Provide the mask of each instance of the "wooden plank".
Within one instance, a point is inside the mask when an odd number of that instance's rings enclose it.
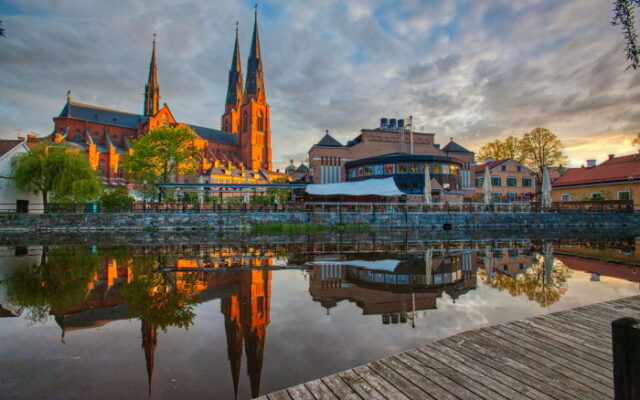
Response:
[[[437,381],[442,385],[448,385],[455,395],[463,399],[481,398],[491,400],[501,400],[507,398],[466,376],[460,371],[456,370],[449,366],[445,365],[421,352],[413,350],[397,356],[400,360],[412,366],[412,368],[424,375],[428,374],[432,374],[432,380]]]
[[[531,320],[533,323],[545,326],[550,329],[553,329],[574,337],[579,338],[588,342],[593,345],[603,348],[608,348],[610,345],[610,340],[606,340],[605,336],[600,331],[600,335],[594,336],[591,329],[587,331],[584,330],[567,323],[563,323],[553,320],[542,318],[536,318]]]
[[[406,400],[410,399],[378,374],[373,371],[372,369],[365,365],[366,366],[360,366],[352,369],[354,372],[364,379],[374,388],[386,398],[390,400]]]
[[[439,361],[446,363],[459,371],[463,371],[468,376],[472,376],[473,379],[496,391],[510,399],[551,399],[553,398],[537,390],[495,370],[484,365],[478,363],[473,359],[446,346],[442,346],[439,341],[433,345],[429,345],[422,347],[417,350],[435,358],[437,357]]]
[[[369,364],[370,368],[381,376],[408,397],[412,399],[434,399],[434,398],[407,380],[399,374],[386,366],[379,361],[376,361]]]
[[[269,400],[291,400],[291,398],[287,392],[286,388],[285,390],[281,390],[273,393],[268,394],[267,396]]]
[[[611,345],[602,339],[594,340],[589,337],[585,337],[578,332],[569,329],[559,324],[552,324],[535,318],[533,319],[526,320],[515,322],[524,325],[528,325],[532,329],[538,332],[542,331],[547,332],[553,335],[565,338],[592,350],[601,353],[607,359],[612,355]]]
[[[571,393],[575,392],[580,393],[580,397],[584,399],[597,399],[604,395],[611,397],[613,393],[612,387],[608,387],[586,378],[581,374],[556,362],[552,359],[539,355],[542,351],[532,351],[519,343],[507,341],[501,338],[499,334],[493,333],[484,330],[476,332],[471,336],[474,343],[493,351],[500,351],[511,359],[517,361],[538,372],[544,376],[549,380],[561,383],[559,387],[564,391]]]
[[[348,370],[342,372],[338,374],[342,380],[358,393],[358,395],[364,399],[381,400],[385,400],[385,397],[381,395],[378,391],[363,378],[357,374],[352,370]]]
[[[556,323],[565,323],[582,330],[586,333],[600,338],[603,334],[607,337],[610,332],[606,331],[607,323],[598,321],[597,322],[589,316],[581,318],[577,318],[567,313],[559,314],[552,314],[544,315],[547,319]]]
[[[495,332],[500,335],[503,340],[510,341],[518,344],[522,347],[531,351],[536,352],[542,356],[564,365],[568,368],[572,369],[599,383],[608,387],[613,387],[613,382],[611,376],[612,370],[601,367],[574,356],[573,354],[565,352],[562,348],[553,347],[537,341],[534,339],[521,334],[512,330],[507,331],[501,326],[496,326],[486,330],[489,332]]]
[[[391,357],[381,360],[381,362],[408,380],[433,397],[439,400],[457,400],[457,397],[441,387],[435,382],[418,373],[396,358]]]
[[[569,353],[592,364],[612,370],[612,365],[611,360],[605,360],[599,357],[597,357],[588,352],[585,352],[583,348],[576,349],[563,341],[559,341],[542,334],[534,332],[530,330],[521,328],[513,323],[503,325],[503,328],[529,337],[539,342],[557,349],[557,351],[564,353]]]
[[[292,400],[315,400],[313,396],[309,391],[304,384],[301,384],[288,388],[287,391]]]
[[[350,400],[361,400],[361,397],[348,385],[337,375],[331,375],[320,379],[339,399]]]
[[[560,342],[582,352],[588,351],[589,354],[608,362],[611,362],[611,354],[607,354],[605,349],[593,348],[594,347],[577,338],[572,338],[572,337],[553,330],[547,329],[545,327],[529,323],[528,321],[516,321],[509,324],[511,324],[536,335],[544,336],[554,341]]]
[[[477,345],[470,341],[465,341],[462,343],[457,343],[449,339],[445,339],[439,343],[465,355],[493,369],[509,376],[527,386],[532,386],[549,396],[555,399],[580,400],[580,398],[567,393],[560,389],[553,386],[552,382],[542,375],[528,367],[520,363],[505,356],[504,353],[498,354]]]
[[[304,384],[312,395],[313,395],[316,400],[339,400],[331,391],[319,378],[315,380],[311,381]]]

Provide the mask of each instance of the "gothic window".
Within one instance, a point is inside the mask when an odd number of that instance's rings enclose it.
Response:
[[[162,125],[168,125],[169,123],[169,119],[167,114],[165,113],[162,118]]]
[[[98,167],[98,174],[100,177],[104,177],[105,175],[105,165],[104,161],[100,161]]]
[[[245,110],[243,117],[243,129],[242,127],[243,132],[247,132],[248,130],[248,115],[246,111]]]
[[[117,177],[120,178],[124,178],[124,171],[123,167],[121,163],[119,163],[117,171]]]
[[[262,112],[260,111],[258,114],[258,130],[261,132],[265,131],[264,130],[264,117]]]

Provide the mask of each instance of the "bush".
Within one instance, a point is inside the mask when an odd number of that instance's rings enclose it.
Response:
[[[118,187],[114,188],[105,190],[101,198],[101,206],[103,211],[108,212],[114,212],[129,211],[131,207],[134,200],[129,194],[128,190],[123,187]]]

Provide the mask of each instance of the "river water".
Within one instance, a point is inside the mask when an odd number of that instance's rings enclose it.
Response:
[[[171,242],[148,240],[138,244],[110,244],[107,239],[90,241],[39,240],[0,247],[0,397],[10,399],[111,399],[128,398],[177,399],[246,399],[333,373],[467,330],[583,305],[640,294],[640,238],[620,236],[613,239],[563,239],[526,237],[422,239],[418,238],[390,239],[380,234],[331,237],[269,237]]]

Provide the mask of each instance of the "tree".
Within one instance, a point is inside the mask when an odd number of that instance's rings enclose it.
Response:
[[[498,140],[488,143],[480,148],[478,154],[478,159],[484,163],[488,158],[492,158],[496,160],[502,160],[510,158],[520,162],[523,162],[522,146],[521,139],[509,135],[504,141]]]
[[[635,28],[635,20],[634,9],[636,6],[640,6],[640,0],[614,0],[614,16],[612,20],[612,25],[620,25],[622,28],[626,43],[626,57],[630,62],[630,68],[637,69],[640,65],[640,48],[638,42],[638,37]]]
[[[112,212],[129,211],[134,200],[129,194],[128,190],[123,187],[116,187],[116,188],[105,190],[100,200],[100,203],[103,211]]]
[[[125,158],[124,165],[130,176],[140,181],[145,181],[149,184],[170,182],[174,180],[177,175],[195,175],[199,164],[200,150],[194,146],[194,141],[197,137],[190,127],[182,126],[172,126],[164,125],[131,142],[132,154]]]
[[[537,127],[530,132],[526,133],[521,141],[521,149],[524,160],[524,164],[539,174],[540,174],[544,167],[559,167],[566,164],[567,158],[563,151],[565,146],[556,135],[546,128]]]
[[[42,200],[46,210],[51,196],[54,201],[70,202],[82,202],[95,199],[99,196],[102,187],[96,173],[91,167],[85,155],[64,145],[48,146],[42,145],[27,153],[22,154],[12,159],[12,177],[17,188],[24,191],[42,194]]]
[[[640,133],[638,133],[636,138],[632,140],[632,145],[639,145],[640,147]]]

